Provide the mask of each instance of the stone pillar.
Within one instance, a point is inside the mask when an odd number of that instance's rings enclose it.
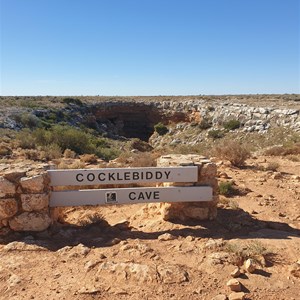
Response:
[[[26,172],[20,171],[11,171],[3,174],[0,178],[0,235],[7,234],[10,230],[17,231],[42,231],[48,228],[51,223],[49,212],[49,198],[50,196],[49,181],[47,174],[43,173],[35,176],[26,177]]]
[[[157,160],[157,167],[194,166],[198,166],[198,181],[189,183],[177,183],[173,182],[169,183],[163,183],[162,186],[211,186],[213,190],[213,200],[211,201],[168,203],[158,203],[160,213],[164,220],[178,220],[185,221],[193,219],[196,220],[211,220],[215,218],[217,214],[218,193],[217,170],[216,164],[202,156],[198,155],[187,155],[174,154],[162,156]]]

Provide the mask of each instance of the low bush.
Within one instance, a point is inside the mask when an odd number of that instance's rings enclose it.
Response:
[[[130,143],[130,149],[135,149],[141,152],[147,152],[153,150],[153,147],[146,142],[141,140],[137,138],[133,139]]]
[[[40,160],[40,151],[38,151],[34,149],[24,149],[24,152],[23,153],[26,159],[28,159],[36,161]]]
[[[285,146],[275,146],[268,149],[264,152],[265,155],[272,156],[283,156],[292,155],[296,155],[300,154],[300,144],[298,143],[296,143],[291,145]]]
[[[229,120],[223,123],[223,125],[224,129],[229,130],[233,130],[237,129],[241,126],[240,121],[235,119],[230,119],[232,120]]]
[[[120,155],[120,151],[116,150],[118,149],[104,148],[99,148],[101,147],[97,148],[95,154],[100,158],[106,161],[109,161],[115,159]]]
[[[252,259],[257,263],[262,266],[264,266],[265,262],[265,258],[271,255],[272,251],[265,246],[265,245],[258,241],[252,241],[245,244],[243,243],[226,243],[224,249],[225,250],[230,253],[234,255],[237,261],[241,265],[244,261],[248,259]]]
[[[73,127],[66,125],[55,125],[49,129],[39,128],[33,131],[25,130],[20,131],[17,137],[20,147],[24,149],[33,149],[38,146],[47,147],[50,145],[56,145],[56,149],[60,148],[60,154],[67,150],[66,155],[71,155],[75,158],[75,153],[80,155],[85,154],[94,154],[105,160],[110,160],[116,158],[119,154],[119,150],[110,147],[109,143],[102,138]]]
[[[233,183],[228,181],[224,182],[220,182],[219,185],[219,194],[222,195],[226,196],[230,196],[234,194],[234,190]]]
[[[23,127],[32,129],[37,127],[41,125],[41,121],[38,117],[33,114],[29,113],[25,112],[27,113],[17,114],[13,116],[14,120],[18,123]]]
[[[212,123],[211,120],[207,119],[208,118],[203,118],[200,122],[198,126],[199,126],[200,129],[204,130],[208,129],[212,127]]]
[[[22,129],[24,130],[19,131],[16,136],[18,142],[18,146],[22,148],[23,149],[32,149],[36,148],[36,141],[31,131],[27,129]]]
[[[216,156],[222,159],[228,160],[233,166],[240,167],[244,165],[246,160],[247,159],[251,156],[250,152],[247,148],[235,141],[224,141],[224,142],[215,147],[214,151]]]
[[[280,165],[278,164],[280,163],[274,162],[269,162],[266,167],[265,170],[270,171],[277,171]]]
[[[43,147],[43,151],[41,152],[40,159],[50,160],[55,159],[61,158],[62,156],[62,149],[56,144],[51,144],[46,147]]]
[[[4,144],[0,144],[0,157],[5,157],[3,156],[11,155],[12,153],[12,152],[11,148]]]
[[[80,156],[80,161],[86,163],[93,164],[97,163],[98,157],[94,154],[85,154]]]
[[[225,134],[224,133],[223,131],[216,129],[214,130],[212,130],[208,131],[208,137],[214,139],[214,140],[217,139],[223,138]]]
[[[70,158],[74,159],[76,157],[76,153],[73,151],[69,149],[66,149],[63,154],[64,158]]]
[[[154,128],[155,132],[156,132],[160,135],[164,135],[168,132],[168,128],[162,123],[160,122],[154,126]]]

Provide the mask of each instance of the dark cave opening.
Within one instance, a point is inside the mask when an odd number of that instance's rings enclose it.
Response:
[[[147,142],[154,131],[154,125],[162,120],[162,116],[160,112],[152,105],[148,105],[144,103],[138,103],[130,102],[128,103],[114,103],[114,105],[107,105],[104,107],[99,105],[93,108],[93,113],[96,118],[98,124],[105,124],[108,133],[118,136],[122,136],[128,138],[138,138],[142,140]]]

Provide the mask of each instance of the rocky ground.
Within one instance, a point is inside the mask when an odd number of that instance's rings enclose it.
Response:
[[[230,166],[227,162],[217,161],[220,181],[232,182],[234,189],[231,196],[220,196],[217,220],[194,223],[171,223],[162,220],[151,212],[151,205],[131,205],[90,208],[74,208],[60,211],[60,221],[65,223],[53,225],[48,231],[40,233],[22,233],[0,239],[0,299],[195,299],[266,299],[299,300],[300,274],[300,158],[293,161],[280,157],[258,156],[248,160],[246,166],[241,169]],[[270,163],[277,167],[272,171],[265,170]]]

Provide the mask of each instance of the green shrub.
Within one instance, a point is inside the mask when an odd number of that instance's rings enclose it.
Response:
[[[164,135],[168,132],[168,128],[162,123],[160,122],[154,126],[154,128],[155,132],[156,132],[160,135]]]
[[[239,120],[231,119],[233,120],[229,120],[223,123],[223,127],[227,130],[233,130],[238,129],[241,125]]]
[[[41,120],[33,114],[25,112],[26,113],[18,114],[14,115],[13,117],[16,122],[23,127],[32,129],[40,126],[41,124]]]
[[[92,134],[68,125],[56,125],[47,130],[43,128],[38,128],[32,131],[28,130],[21,130],[17,136],[20,147],[27,149],[31,149],[37,146],[42,146],[45,153],[50,144],[51,154],[44,153],[44,158],[48,158],[53,159],[55,155],[60,157],[66,151],[67,156],[69,152],[72,157],[76,155],[75,153],[80,155],[85,154],[94,154],[103,159],[108,160],[116,158],[120,153],[115,149],[110,149],[110,145],[104,138],[100,138]]]
[[[215,129],[217,130],[210,130],[208,133],[208,137],[209,137],[213,139],[218,139],[223,138],[225,134],[224,133],[223,131],[219,130]]]
[[[16,137],[18,141],[19,146],[23,149],[32,149],[36,148],[36,141],[32,134],[32,132],[28,129],[23,129],[17,133]]]
[[[117,149],[105,148],[97,148],[95,152],[96,155],[102,159],[106,161],[108,161],[112,160],[116,158],[120,155],[120,151],[116,150]]]
[[[51,135],[51,141],[61,147],[62,151],[69,149],[74,151],[79,154],[91,153],[95,150],[95,146],[92,143],[94,137],[78,129],[68,126],[55,125],[50,131]]]
[[[224,182],[220,182],[219,185],[219,193],[220,195],[229,196],[234,194],[234,192],[233,183],[228,181]]]

